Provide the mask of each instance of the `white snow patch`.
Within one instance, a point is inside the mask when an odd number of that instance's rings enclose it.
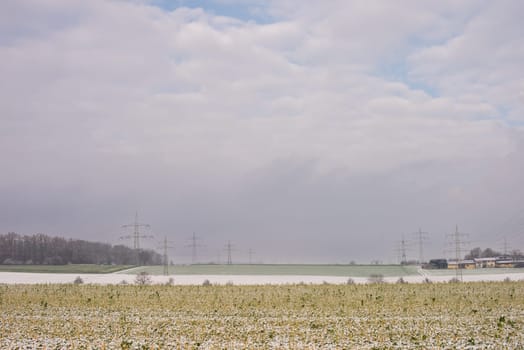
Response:
[[[349,277],[331,276],[278,275],[175,275],[163,276],[151,275],[152,283],[159,284],[168,283],[170,278],[174,278],[174,284],[179,285],[201,285],[206,279],[213,284],[226,284],[231,283],[237,285],[294,284],[302,283],[311,284],[320,284],[324,283],[337,284],[345,284]],[[49,284],[72,283],[78,275],[86,284],[117,284],[124,281],[130,284],[134,283],[136,276],[135,274],[69,274],[0,272],[0,284]],[[512,281],[524,280],[524,273],[510,273],[512,274],[463,275],[463,282],[492,281],[502,281],[508,278]],[[426,277],[432,282],[447,282],[455,276],[403,276],[404,281],[411,283],[423,283]],[[350,277],[356,283],[367,283],[369,278],[361,277]],[[385,277],[384,281],[390,283],[394,283],[401,277]]]

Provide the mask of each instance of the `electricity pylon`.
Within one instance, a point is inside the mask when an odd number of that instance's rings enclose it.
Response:
[[[408,241],[404,239],[404,236],[402,236],[402,238],[399,242],[399,247],[395,250],[397,251],[399,260],[401,265],[407,263],[407,257],[406,253],[407,249]]]
[[[419,263],[421,266],[424,262],[423,249],[423,241],[428,239],[427,235],[429,234],[426,232],[424,232],[419,228],[418,232],[415,232],[414,235],[416,235],[418,241],[419,255]]]
[[[153,236],[151,235],[141,234],[140,229],[141,228],[150,228],[149,224],[138,223],[138,214],[136,211],[135,215],[135,219],[134,223],[130,224],[122,225],[122,228],[126,228],[133,227],[133,233],[134,234],[130,235],[121,236],[120,239],[133,239],[133,248],[136,249],[140,249],[140,239],[143,238],[153,238]]]
[[[203,245],[196,243],[200,240],[198,236],[193,232],[192,236],[190,240],[191,242],[187,245],[185,246],[192,248],[192,261],[191,259],[192,264],[196,264],[197,262],[197,248],[202,247],[203,247]]]
[[[232,265],[232,251],[234,250],[234,246],[232,244],[229,240],[225,247],[225,249],[227,252],[228,257],[227,258],[227,263],[228,265]]]
[[[503,240],[503,245],[502,250],[505,257],[507,257],[509,253],[508,245],[506,237],[504,237]]]
[[[169,268],[168,255],[167,253],[168,249],[174,249],[175,247],[169,244],[173,244],[173,242],[167,240],[167,237],[165,237],[161,247],[159,248],[163,249],[163,271],[164,275],[169,275]]]
[[[462,254],[466,251],[465,246],[467,243],[462,238],[467,236],[467,234],[459,232],[457,224],[456,229],[454,233],[448,235],[451,239],[451,244],[454,248],[455,257],[457,265],[456,272],[456,278],[461,281],[463,281],[463,276],[462,269],[460,265],[460,262],[462,258]]]

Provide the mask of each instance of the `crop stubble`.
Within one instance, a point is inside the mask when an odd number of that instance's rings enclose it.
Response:
[[[183,349],[227,349],[260,348],[274,349],[411,348],[516,348],[524,346],[524,282],[492,283],[329,285],[231,286],[174,286],[152,285],[148,286],[122,285],[0,285],[0,305],[2,313],[0,328],[0,348],[33,348],[140,349],[176,348]]]

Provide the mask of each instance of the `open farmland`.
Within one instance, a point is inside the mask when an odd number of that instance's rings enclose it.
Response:
[[[180,265],[170,266],[170,273],[177,275],[268,275],[321,276],[368,277],[372,275],[381,275],[385,277],[395,277],[417,275],[417,266],[388,265],[324,265],[318,264],[314,265],[302,264],[291,265],[281,264],[249,264],[215,265],[197,264],[195,265]],[[136,268],[120,271],[125,274],[132,273],[146,272],[153,275],[159,275],[163,274],[163,266],[141,266]]]
[[[113,273],[122,270],[131,268],[131,265],[108,265],[86,264],[67,264],[65,265],[0,265],[0,272],[11,272],[34,273],[85,273],[96,274]]]
[[[148,286],[52,285],[0,285],[0,305],[3,316],[0,322],[0,348],[10,349],[19,348],[153,349],[168,348],[199,349],[232,349],[255,348],[272,349],[415,348],[521,348],[524,344],[524,283],[520,282],[497,283],[322,285],[243,286],[177,286],[155,285]]]

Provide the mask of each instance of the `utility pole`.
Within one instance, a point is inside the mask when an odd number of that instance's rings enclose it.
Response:
[[[234,250],[233,247],[234,247],[231,242],[232,241],[228,241],[228,242],[225,247],[225,248],[227,252],[228,257],[227,258],[227,263],[228,265],[232,265],[232,251]]]
[[[131,235],[121,236],[120,239],[133,239],[133,248],[136,249],[140,249],[140,238],[154,238],[152,237],[154,236],[150,235],[141,234],[140,229],[143,228],[150,228],[150,225],[148,224],[139,223],[138,218],[138,214],[136,211],[135,215],[135,219],[134,223],[130,224],[122,225],[122,228],[127,228],[132,227],[133,229],[133,234]]]
[[[418,232],[413,233],[417,236],[419,252],[419,263],[421,266],[424,262],[423,249],[423,243],[427,238],[428,233],[426,232],[424,232],[419,228]]]
[[[167,240],[167,237],[165,237],[161,247],[159,248],[163,249],[163,274],[167,276],[168,274],[169,276],[169,268],[168,255],[167,253],[168,249],[174,249],[175,247],[169,244],[173,244],[173,242]]]
[[[466,242],[462,238],[468,235],[467,234],[459,232],[457,224],[455,232],[447,236],[451,236],[451,243],[454,247],[455,258],[457,265],[456,272],[456,276],[457,280],[463,281],[463,276],[462,269],[460,265],[460,261],[462,260],[462,255],[465,250],[464,246],[465,246]]]
[[[192,264],[196,264],[197,262],[197,249],[198,247],[202,247],[202,245],[198,244],[199,239],[200,240],[198,236],[197,237],[194,231],[190,239],[190,243],[186,246],[189,247],[192,249],[192,261],[191,259]]]

